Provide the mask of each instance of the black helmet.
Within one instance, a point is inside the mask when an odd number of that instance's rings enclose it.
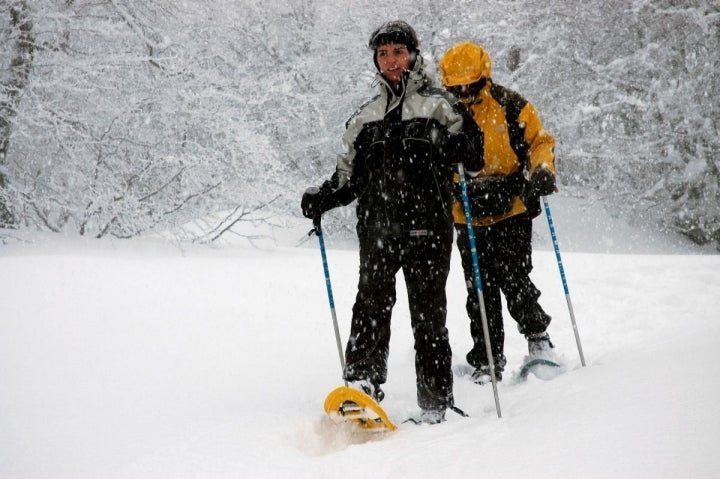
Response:
[[[379,46],[391,43],[398,43],[406,45],[410,52],[417,52],[419,46],[419,42],[416,34],[413,28],[405,22],[400,20],[388,22],[382,25],[370,35],[369,46],[374,52]]]

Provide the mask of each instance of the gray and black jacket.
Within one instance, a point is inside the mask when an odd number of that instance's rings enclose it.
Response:
[[[452,225],[451,205],[454,166],[461,160],[468,171],[479,171],[483,165],[483,142],[482,133],[465,109],[455,98],[443,90],[432,85],[432,81],[424,71],[422,57],[418,56],[412,71],[406,72],[399,94],[378,74],[380,93],[362,106],[347,122],[343,142],[346,151],[339,158],[335,174],[326,187],[332,186],[333,191],[324,203],[323,210],[347,204],[357,198],[358,233],[405,235],[416,231],[442,229]]]

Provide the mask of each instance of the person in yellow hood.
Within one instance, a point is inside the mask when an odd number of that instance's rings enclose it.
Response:
[[[533,105],[519,94],[492,81],[490,57],[484,48],[471,42],[463,42],[450,47],[439,63],[443,85],[467,107],[484,135],[484,168],[466,177],[475,234],[496,379],[501,380],[506,360],[504,353],[504,328],[502,315],[501,292],[505,295],[508,310],[528,342],[528,350],[531,357],[546,356],[553,346],[546,330],[552,318],[538,304],[540,292],[529,277],[532,267],[532,219],[540,213],[540,197],[556,191],[553,136],[543,129],[542,123]],[[469,364],[474,367],[473,380],[480,385],[491,380],[483,333],[481,313],[473,276],[473,266],[464,211],[460,196],[456,194],[453,215],[468,294],[466,304],[474,346],[466,357]]]

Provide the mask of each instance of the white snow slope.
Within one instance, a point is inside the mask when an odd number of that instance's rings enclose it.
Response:
[[[321,410],[327,392],[343,384],[319,253],[313,238],[302,247],[292,247],[309,225],[302,223],[287,244],[258,248],[242,245],[184,248],[158,240],[102,241],[37,237],[0,246],[0,477],[4,479],[163,478],[655,478],[720,478],[720,366],[715,352],[720,336],[720,257],[666,243],[605,219],[593,223],[591,210],[574,209],[557,197],[560,244],[572,244],[562,255],[587,366],[582,368],[545,219],[538,217],[534,279],[543,292],[541,303],[554,318],[549,331],[567,371],[555,379],[518,381],[514,376],[527,348],[510,319],[506,318],[508,368],[499,389],[502,418],[497,417],[491,388],[455,378],[456,403],[471,416],[467,419],[449,412],[447,422],[434,426],[403,425],[394,433],[366,436],[332,425]],[[384,407],[398,423],[416,412],[413,351],[404,286],[400,275]],[[330,271],[344,348],[357,279],[357,251],[334,248],[327,234]],[[456,366],[462,364],[470,343],[459,260],[455,252],[448,287],[448,323]]]

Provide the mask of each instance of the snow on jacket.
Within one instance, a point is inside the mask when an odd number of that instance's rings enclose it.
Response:
[[[555,174],[554,155],[555,140],[552,135],[543,128],[539,115],[532,104],[516,92],[488,81],[480,92],[479,99],[470,106],[475,121],[482,131],[484,138],[484,156],[485,164],[479,176],[502,175],[507,177],[518,172],[524,176],[531,174],[536,168],[543,166]],[[507,213],[500,215],[472,219],[475,226],[486,226],[530,210],[531,214],[539,213],[539,198],[526,198],[527,206],[519,194],[514,197],[511,209]],[[456,201],[453,205],[453,215],[455,223],[466,224],[462,202]]]
[[[463,106],[444,90],[434,87],[432,80],[424,71],[422,57],[418,56],[413,69],[404,76],[404,87],[398,96],[379,74],[380,93],[366,103],[348,120],[343,140],[345,151],[339,158],[335,178],[339,196],[345,196],[344,205],[357,198],[358,233],[369,232],[398,235],[452,226],[452,180],[455,163],[463,158],[473,158],[469,167],[478,170],[482,167],[482,136]]]

